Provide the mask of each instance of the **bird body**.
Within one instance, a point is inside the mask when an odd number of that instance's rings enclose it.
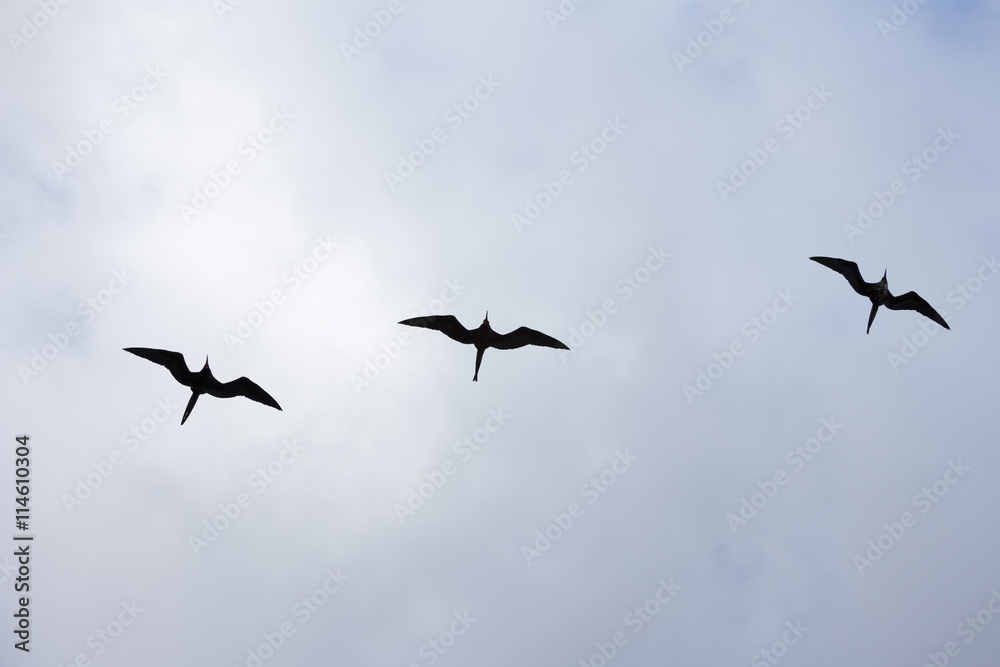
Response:
[[[167,368],[175,379],[193,391],[182,417],[181,424],[183,425],[191,412],[200,395],[207,394],[221,398],[228,398],[236,396],[243,396],[255,401],[282,410],[277,402],[265,391],[254,382],[245,377],[241,377],[236,380],[224,383],[219,382],[213,375],[210,369],[207,357],[203,368],[197,372],[190,371],[181,353],[151,348],[130,347],[124,350]]]
[[[913,310],[927,317],[945,328],[951,330],[949,326],[937,311],[915,292],[911,291],[899,296],[892,295],[888,288],[886,271],[878,283],[869,283],[864,281],[857,264],[851,261],[835,258],[815,256],[810,259],[842,274],[857,293],[870,299],[872,304],[866,334],[870,329],[879,307],[883,305],[889,309],[898,310]]]
[[[459,343],[474,345],[477,351],[475,370],[473,381],[478,381],[478,372],[486,349],[492,347],[498,349],[514,349],[528,345],[544,346],[559,349],[569,349],[565,344],[545,334],[526,327],[521,327],[507,334],[499,334],[490,327],[487,311],[486,317],[476,330],[468,330],[452,315],[416,317],[401,321],[400,324],[438,330]]]

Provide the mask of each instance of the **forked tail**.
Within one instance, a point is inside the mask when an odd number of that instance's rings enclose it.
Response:
[[[476,359],[475,372],[474,376],[473,381],[478,381],[478,373],[485,350],[485,348],[477,348],[477,355]]]
[[[193,392],[191,397],[188,402],[185,410],[183,414],[181,424],[183,425],[191,412],[200,394],[196,392]]]
[[[873,303],[868,323],[868,327],[865,333],[869,333],[872,324],[877,312],[879,305],[875,303]]]

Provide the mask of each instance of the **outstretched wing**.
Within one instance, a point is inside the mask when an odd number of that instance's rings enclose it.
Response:
[[[255,401],[280,410],[282,409],[273,397],[272,397],[258,385],[246,377],[241,377],[233,381],[225,383],[220,383],[207,389],[206,393],[219,398],[228,398],[238,396],[243,396]]]
[[[856,292],[864,296],[869,296],[866,286],[859,269],[858,265],[854,262],[836,258],[824,257],[817,256],[809,258],[841,274],[845,277]]]
[[[498,336],[490,342],[490,346],[499,349],[514,349],[529,345],[533,345],[561,349],[570,349],[566,345],[550,336],[527,327],[521,327],[509,333]]]
[[[921,297],[915,291],[911,291],[899,296],[892,296],[884,305],[888,308],[895,310],[913,310],[927,317],[945,328],[950,330],[950,328],[943,318]]]
[[[194,374],[187,367],[182,353],[158,349],[136,347],[122,348],[126,351],[153,362],[166,367],[177,381],[186,386],[192,386]]]
[[[465,344],[475,344],[476,340],[476,333],[467,329],[459,322],[457,318],[451,315],[444,315],[442,316],[433,316],[417,317],[404,320],[398,323],[405,325],[433,329],[440,331],[452,339]]]

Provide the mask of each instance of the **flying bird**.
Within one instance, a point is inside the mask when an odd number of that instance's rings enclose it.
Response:
[[[227,398],[242,396],[280,410],[280,406],[270,395],[254,382],[245,377],[241,377],[233,381],[222,383],[212,376],[207,357],[204,367],[198,372],[190,372],[181,353],[165,350],[136,347],[124,348],[124,350],[167,368],[175,379],[192,390],[192,395],[188,402],[181,421],[182,426],[191,412],[199,396],[206,393],[219,398]]]
[[[869,298],[872,303],[866,334],[869,332],[879,306],[883,305],[892,310],[914,310],[947,329],[951,329],[943,318],[921,297],[915,292],[911,291],[899,296],[894,296],[888,291],[886,272],[878,283],[869,283],[864,281],[856,263],[842,259],[818,256],[809,258],[843,275],[857,293]]]
[[[486,317],[476,330],[468,330],[452,315],[416,317],[404,320],[399,324],[439,330],[452,339],[461,343],[475,345],[477,352],[473,381],[478,381],[478,373],[485,350],[490,347],[507,350],[519,348],[528,345],[533,345],[561,349],[570,349],[563,343],[545,334],[527,327],[521,327],[507,334],[500,334],[492,330],[489,323],[487,310]]]

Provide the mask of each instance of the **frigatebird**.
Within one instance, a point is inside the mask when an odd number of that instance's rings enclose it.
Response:
[[[883,305],[890,309],[897,310],[913,310],[927,317],[950,331],[950,328],[943,318],[921,297],[916,292],[911,291],[899,296],[894,296],[889,292],[887,284],[887,270],[879,282],[875,283],[864,282],[858,266],[855,262],[842,259],[816,256],[809,258],[843,275],[857,293],[869,298],[872,303],[866,334],[869,332],[879,306]]]
[[[401,321],[400,324],[438,330],[460,343],[475,345],[477,352],[475,370],[473,381],[478,381],[478,372],[485,350],[490,347],[507,350],[519,348],[528,345],[533,345],[561,349],[570,349],[563,343],[545,334],[527,327],[521,327],[507,334],[500,334],[492,330],[489,323],[487,310],[486,317],[476,330],[468,330],[453,315],[415,317]]]
[[[221,383],[211,373],[207,355],[204,367],[196,373],[189,370],[181,353],[166,350],[137,347],[124,348],[124,350],[167,368],[175,379],[192,390],[192,395],[188,402],[182,417],[181,424],[183,425],[191,412],[199,396],[206,393],[215,397],[224,398],[243,396],[255,401],[281,410],[279,404],[262,388],[246,377],[241,377],[233,381]]]

